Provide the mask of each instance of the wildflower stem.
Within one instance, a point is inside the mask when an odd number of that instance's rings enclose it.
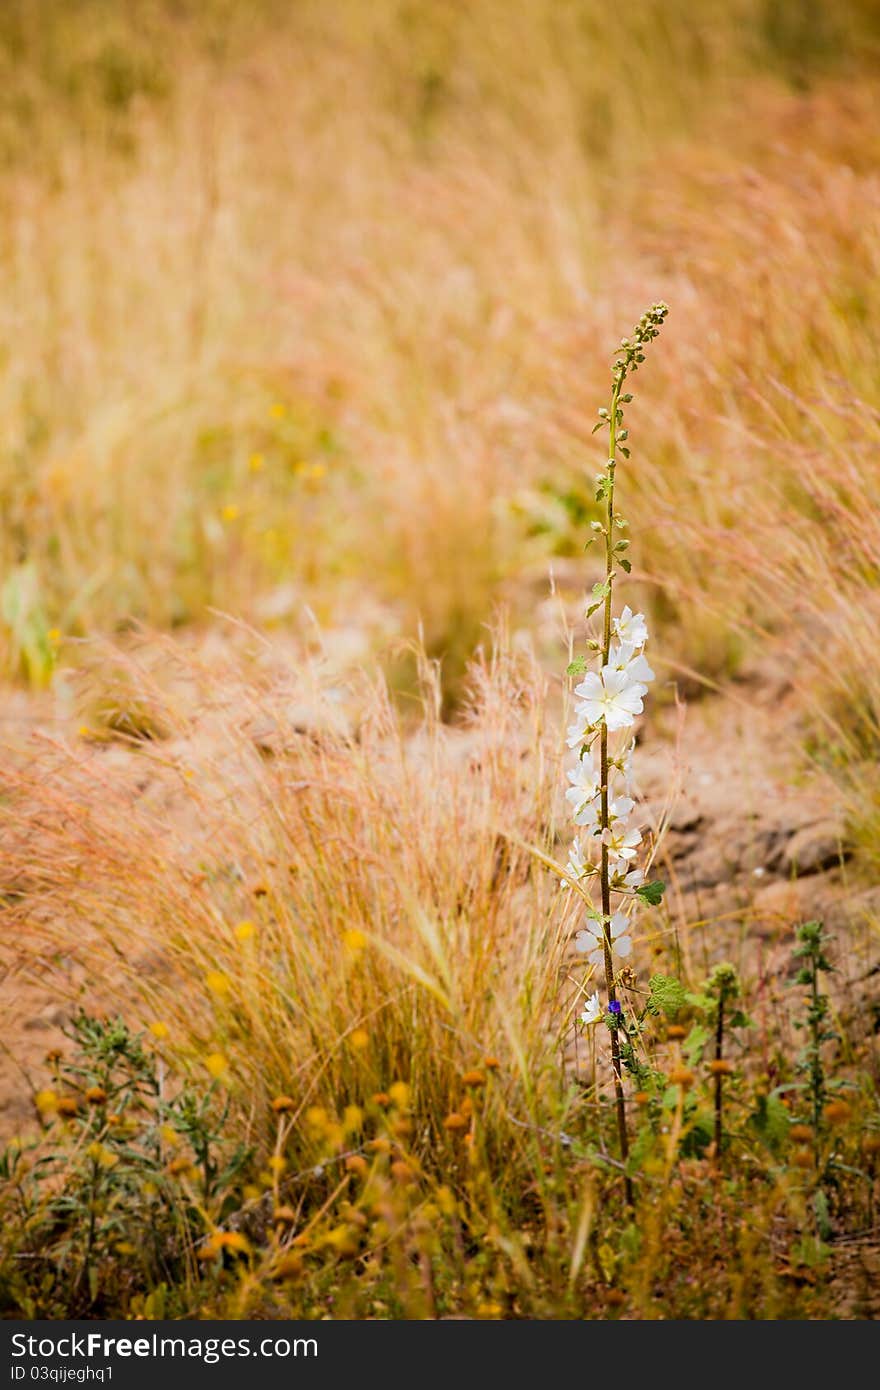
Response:
[[[609,808],[609,770],[607,721],[602,723],[600,737],[600,821],[602,833],[601,865],[600,874],[603,928],[603,951],[606,989],[609,1005],[617,1000],[612,954],[609,855],[606,833],[610,827]],[[602,667],[608,663],[611,642],[613,569],[614,562],[613,543],[615,454],[617,445],[617,421],[620,391],[625,374],[619,373],[615,379],[610,405],[608,481],[605,496],[606,506],[605,527],[606,589],[604,604]],[[628,1139],[619,1041],[616,1016],[611,1026],[611,1049],[621,1164],[626,1165],[628,1157]],[[624,1178],[627,1205],[632,1206],[634,1201],[632,1182],[628,1174]]]
[[[720,1068],[716,1071],[715,1080],[714,1109],[714,1141],[716,1161],[720,1165],[723,1142],[723,1076]],[[723,1055],[724,1018],[725,994],[723,990],[719,994],[716,1026],[715,1049],[715,1062],[721,1062]]]
[[[825,1087],[821,1056],[821,1029],[822,1011],[819,993],[819,979],[815,959],[810,960],[811,971],[810,990],[811,995],[810,1016],[810,1086],[812,1106],[812,1119],[814,1156],[817,1167],[819,1160],[820,1134]]]
[[[796,982],[807,987],[809,991],[807,1014],[808,1045],[799,1062],[799,1070],[807,1075],[807,1090],[811,1102],[814,1158],[818,1170],[821,1147],[823,1110],[827,1092],[826,1080],[822,1057],[822,1044],[835,1035],[826,1028],[828,1005],[827,996],[820,991],[819,973],[833,969],[824,951],[823,924],[819,921],[810,921],[797,929],[798,946],[794,956],[806,962],[797,973]]]

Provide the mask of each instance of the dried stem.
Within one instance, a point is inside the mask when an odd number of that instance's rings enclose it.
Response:
[[[608,723],[603,722],[600,735],[600,777],[601,787],[600,816],[602,839],[600,879],[601,891],[605,982],[609,1005],[617,1001],[616,987],[612,956],[609,854],[606,831],[610,828],[609,807]],[[617,416],[621,386],[624,378],[621,374],[615,381],[610,408],[608,482],[606,494],[605,538],[606,582],[603,629],[602,667],[608,663],[611,642],[612,598],[614,568],[613,543],[615,454],[617,445]],[[616,1016],[611,1014],[611,1049],[620,1154],[622,1163],[626,1165],[629,1149],[619,1041]],[[634,1205],[633,1183],[627,1173],[624,1180],[627,1205]]]

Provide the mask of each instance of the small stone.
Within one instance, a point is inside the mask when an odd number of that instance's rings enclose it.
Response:
[[[705,823],[705,816],[699,811],[692,808],[675,809],[669,819],[669,826],[670,830],[681,833],[687,833],[699,830]]]
[[[60,1027],[66,1020],[66,1015],[64,1009],[54,1004],[47,1006],[37,1014],[24,1020],[22,1026],[24,1031],[48,1031]]]
[[[788,931],[794,923],[804,917],[804,906],[803,893],[799,885],[791,881],[778,881],[761,888],[754,896],[754,911],[752,925],[757,934],[763,936],[771,936],[783,930]]]
[[[838,865],[851,854],[851,847],[846,843],[843,826],[836,820],[826,819],[807,826],[796,832],[787,843],[783,857],[785,868],[796,876],[803,877]]]

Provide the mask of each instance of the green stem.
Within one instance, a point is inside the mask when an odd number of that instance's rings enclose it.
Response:
[[[612,955],[609,856],[605,833],[609,828],[609,767],[607,722],[603,721],[600,736],[600,812],[602,839],[600,878],[603,922],[603,950],[606,990],[609,1004],[617,1001],[617,996]],[[607,590],[604,602],[602,668],[608,663],[611,640],[613,567],[613,540],[615,455],[617,444],[617,416],[619,397],[624,375],[620,376],[613,389],[610,409],[608,483],[606,494],[605,545]],[[611,1048],[620,1153],[622,1163],[626,1165],[628,1157],[628,1139],[619,1042],[616,1017],[612,1015]],[[633,1186],[628,1173],[624,1178],[626,1202],[630,1207],[634,1204]]]
[[[811,1044],[812,1048],[811,1069],[811,1082],[813,1114],[814,1156],[817,1172],[819,1160],[820,1135],[824,1097],[824,1076],[821,1057],[820,1031],[822,1012],[819,993],[819,975],[818,964],[814,955],[811,959]]]
[[[723,1116],[722,1112],[723,1094],[723,1078],[720,1070],[715,1077],[714,1112],[715,1110],[714,1139],[716,1162],[720,1163],[723,1140]],[[721,989],[719,993],[715,1046],[715,1061],[722,1061],[725,993]]]

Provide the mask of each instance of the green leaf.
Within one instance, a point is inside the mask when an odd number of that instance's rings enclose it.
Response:
[[[649,905],[657,905],[661,902],[666,886],[664,882],[659,880],[655,880],[641,885],[635,889],[636,896]]]
[[[588,606],[586,614],[588,618],[600,607],[610,592],[610,581],[607,579],[593,585],[592,592],[592,598],[593,602]]]
[[[682,1045],[688,1064],[692,1067],[696,1066],[700,1059],[704,1048],[710,1038],[709,1030],[700,1024],[695,1024]]]
[[[579,676],[585,673],[588,668],[586,659],[581,656],[574,659],[566,668],[566,675],[572,677]]]
[[[671,1018],[675,1017],[687,1001],[686,992],[679,979],[658,974],[652,977],[649,983],[649,995],[646,1006],[649,1012],[656,1015],[662,1013]]]
[[[621,567],[626,573],[630,573],[632,569],[632,565],[629,559],[623,557],[619,557],[619,563]]]
[[[687,1002],[693,1007],[706,1012],[711,1011],[716,1002],[712,997],[703,993],[689,991],[687,994]]]

